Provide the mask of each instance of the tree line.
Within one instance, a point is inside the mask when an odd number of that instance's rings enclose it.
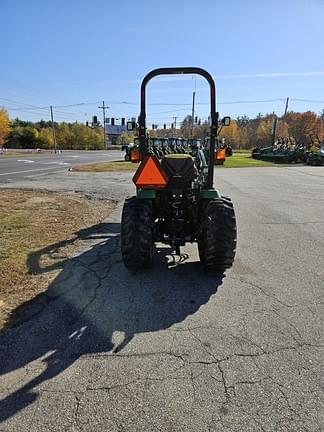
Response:
[[[255,147],[261,147],[271,145],[272,141],[272,127],[274,118],[278,119],[276,133],[276,137],[290,137],[291,141],[297,144],[301,144],[310,145],[312,138],[315,142],[317,138],[324,139],[324,111],[320,116],[311,111],[301,113],[297,112],[290,112],[279,118],[274,113],[264,115],[260,114],[255,118],[252,119],[247,116],[240,116],[236,119],[232,119],[230,126],[222,128],[219,135],[220,139],[225,138],[234,148],[249,149]],[[167,137],[174,136],[188,138],[193,137],[203,139],[209,133],[209,121],[202,122],[196,119],[192,123],[192,115],[187,115],[181,124],[180,129],[158,129],[151,132],[153,136],[162,136]]]
[[[222,129],[220,136],[225,138],[232,143],[233,147],[239,148],[263,147],[272,144],[271,135],[274,117],[278,119],[277,124],[276,137],[290,138],[290,141],[298,145],[312,145],[312,140],[324,139],[324,115],[319,115],[310,111],[301,113],[297,112],[289,112],[279,118],[274,114],[269,114],[262,116],[261,114],[254,119],[250,119],[246,116],[239,117],[231,122],[231,125]]]
[[[9,148],[23,148],[34,149],[38,148],[47,149],[54,149],[53,131],[51,122],[42,120],[37,122],[25,121],[18,119],[9,121],[8,116],[6,121],[1,122],[1,118],[5,119],[6,110],[0,109],[0,145],[4,145]],[[74,123],[64,122],[59,123],[55,122],[54,124],[57,147],[59,149],[69,149],[74,150],[78,149],[99,150],[104,148],[103,135],[103,127],[91,128],[81,123],[75,122]]]
[[[6,110],[0,107],[0,146],[5,146],[9,148],[33,148],[54,149],[52,126],[51,122],[43,120],[37,122],[25,121],[19,119],[9,120]],[[272,113],[264,115],[260,114],[255,118],[250,118],[246,116],[241,116],[236,119],[232,119],[230,126],[222,128],[219,138],[223,138],[235,148],[247,149],[249,148],[266,146],[271,144],[271,134],[273,121],[276,115]],[[324,111],[320,116],[311,111],[301,113],[297,112],[289,112],[278,119],[276,137],[291,137],[292,141],[298,144],[311,144],[310,139],[324,138]],[[54,122],[57,145],[58,149],[104,149],[103,134],[103,128],[99,125],[95,128],[91,128],[81,123]],[[208,121],[192,121],[191,115],[187,115],[181,123],[180,128],[176,129],[160,129],[149,131],[150,136],[196,138],[204,139],[208,135],[209,129]],[[117,144],[131,142],[134,137],[125,133],[119,137]]]

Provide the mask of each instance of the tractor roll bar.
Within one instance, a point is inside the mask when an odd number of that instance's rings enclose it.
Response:
[[[208,82],[210,86],[211,121],[210,138],[210,155],[208,169],[208,173],[207,188],[212,188],[213,184],[214,160],[215,142],[217,133],[218,121],[218,114],[216,111],[216,94],[215,83],[211,75],[204,69],[196,67],[172,67],[170,68],[159,68],[151,71],[143,79],[141,87],[141,111],[139,117],[139,136],[141,159],[143,160],[148,151],[148,147],[146,139],[146,87],[149,81],[153,78],[160,75],[179,74],[197,74],[203,76]]]

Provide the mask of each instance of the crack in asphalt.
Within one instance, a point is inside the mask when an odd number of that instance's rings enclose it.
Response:
[[[284,391],[284,386],[281,384],[276,382],[275,384],[278,386],[278,389],[282,395],[285,400],[290,411],[291,411],[296,415],[298,415],[298,412],[292,407],[288,397]]]
[[[227,400],[226,403],[230,400],[232,396],[230,394],[229,389],[233,389],[232,390],[235,397],[235,387],[233,386],[229,386],[226,382],[225,375],[220,363],[218,361],[217,365],[218,369],[219,369],[225,394]]]
[[[195,383],[194,379],[195,379],[193,370],[192,369],[190,365],[190,380],[192,391],[193,398],[192,399],[191,407],[193,407],[196,402],[197,402],[197,398],[196,391]]]
[[[75,396],[76,405],[74,413],[74,420],[76,424],[78,420],[78,416],[80,408],[80,407],[82,396],[78,395]]]
[[[132,353],[128,354],[116,353],[105,353],[83,354],[80,360],[82,361],[89,358],[96,359],[100,359],[104,358],[108,359],[125,358],[144,358],[152,356],[170,356],[180,360],[185,364],[194,365],[203,365],[207,366],[212,365],[218,365],[228,361],[236,357],[250,358],[252,359],[272,355],[286,351],[296,351],[299,353],[298,349],[306,347],[320,348],[324,348],[324,345],[306,343],[302,343],[296,346],[288,346],[279,348],[274,350],[270,350],[259,353],[245,353],[235,352],[223,358],[216,358],[214,354],[207,350],[204,344],[202,343],[203,348],[214,360],[191,360],[185,358],[188,357],[188,353],[178,354],[172,353],[168,351],[161,351],[141,353]]]
[[[294,330],[297,334],[299,338],[299,340],[303,340],[303,338],[300,332],[297,327],[292,324],[288,319],[279,313],[277,312],[279,311],[274,310],[273,312],[284,321],[292,328],[294,329]],[[295,340],[297,340],[294,337],[292,338]]]
[[[228,334],[235,339],[246,341],[257,348],[263,353],[266,354],[266,352],[261,346],[251,339],[245,336],[241,335],[235,335],[229,332]]]
[[[271,298],[281,305],[286,307],[288,308],[292,308],[300,305],[294,305],[288,304],[279,299],[274,295],[269,293],[262,287],[261,286],[249,281],[242,277],[238,277],[239,281],[248,285],[259,290],[264,295],[267,297]]]

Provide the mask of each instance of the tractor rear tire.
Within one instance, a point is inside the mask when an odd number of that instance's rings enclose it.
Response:
[[[201,232],[198,238],[198,249],[201,262],[207,271],[223,271],[231,267],[234,260],[236,248],[236,220],[233,205],[229,197],[222,197],[206,202],[202,210],[201,221]]]
[[[121,249],[123,261],[126,267],[134,270],[151,266],[153,260],[154,238],[154,225],[152,211],[152,205],[150,201],[138,199],[135,196],[125,200],[122,214],[121,237]]]

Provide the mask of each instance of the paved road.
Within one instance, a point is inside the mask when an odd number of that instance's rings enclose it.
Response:
[[[124,157],[125,152],[115,151],[66,151],[57,154],[46,152],[38,154],[29,153],[21,153],[21,155],[12,156],[0,155],[0,184],[11,183],[18,179],[25,179],[42,177],[43,178],[50,173],[67,171],[69,167],[80,164],[121,159]]]
[[[183,249],[190,257],[181,261],[171,256],[167,247],[159,247],[153,270],[132,275],[123,267],[119,251],[120,216],[118,210],[106,223],[79,234],[83,244],[79,254],[62,265],[61,272],[45,293],[28,307],[30,317],[26,322],[2,335],[0,341],[0,407],[1,431],[217,431],[324,431],[324,425],[324,220],[324,169],[315,167],[217,169],[217,182],[222,191],[232,197],[238,217],[238,250],[234,267],[223,275],[206,276],[200,269],[195,245]],[[52,188],[94,191],[113,198],[131,191],[130,175],[72,173],[63,179],[56,175],[52,177]],[[50,270],[36,265],[48,249],[34,252],[30,260],[33,272]],[[31,184],[49,188],[51,179],[47,177],[47,184],[34,180]]]

